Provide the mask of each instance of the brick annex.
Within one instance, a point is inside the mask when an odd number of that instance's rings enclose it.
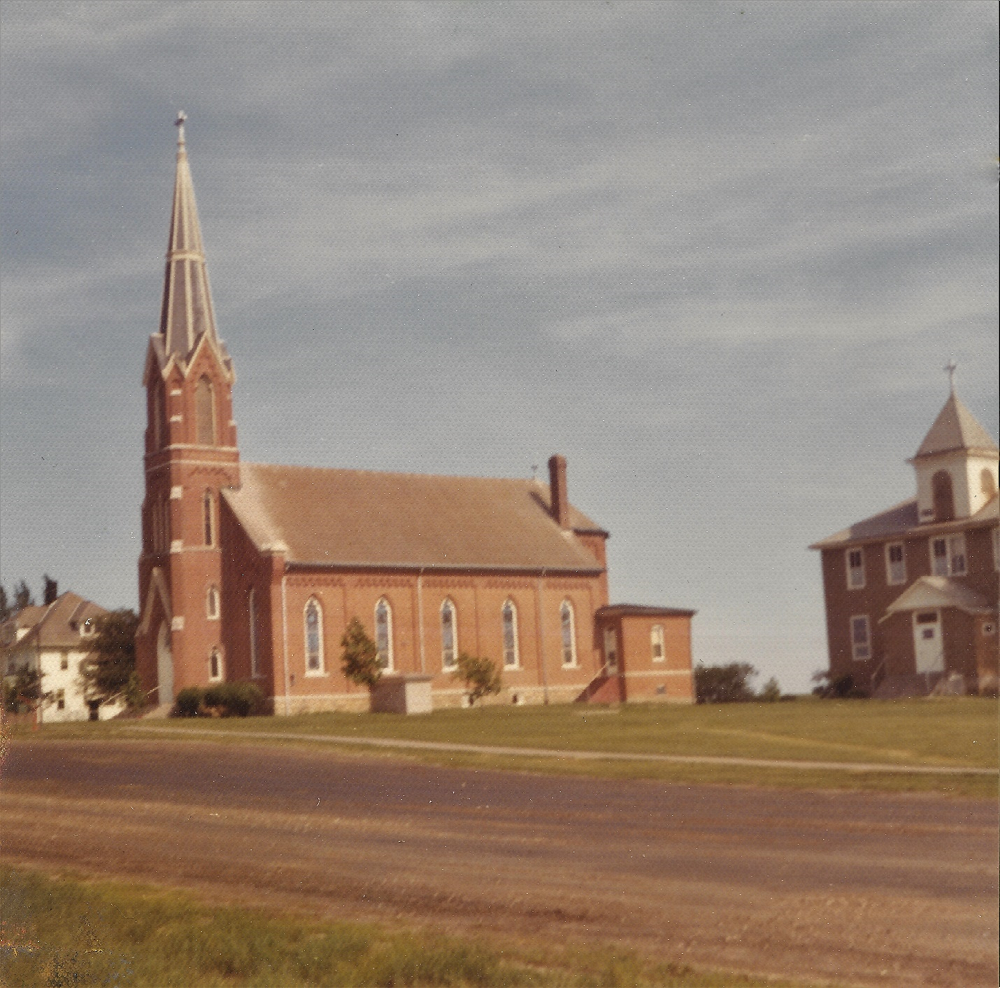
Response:
[[[147,397],[139,593],[141,613],[135,651],[140,679],[161,705],[170,704],[179,689],[224,681],[253,681],[265,691],[276,714],[368,707],[368,692],[349,682],[340,671],[341,639],[349,621],[357,616],[377,645],[380,664],[387,675],[429,677],[434,706],[460,705],[465,693],[453,674],[460,652],[490,657],[503,667],[503,688],[495,703],[645,700],[692,703],[691,609],[609,604],[605,530],[569,502],[565,458],[550,458],[547,481],[360,471],[241,462],[232,410],[233,362],[217,332],[185,143],[182,114],[159,331],[150,337],[143,376]]]

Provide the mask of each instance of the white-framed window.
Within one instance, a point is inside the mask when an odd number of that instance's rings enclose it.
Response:
[[[966,574],[967,570],[964,532],[949,536],[930,539],[931,565],[933,574],[939,576],[957,576]]]
[[[860,615],[850,617],[852,653],[854,660],[859,661],[871,659],[871,645],[869,620],[867,615]]]
[[[442,664],[443,669],[454,669],[457,664],[457,618],[455,606],[449,597],[442,602],[440,614],[441,620]]]
[[[322,607],[316,597],[311,597],[307,603],[304,612],[306,675],[321,675],[324,671],[323,629]]]
[[[248,597],[248,623],[251,669],[251,676],[256,677],[260,675],[260,664],[256,599],[255,588],[251,588]]]
[[[377,603],[375,610],[375,624],[377,653],[379,667],[385,672],[393,669],[393,651],[392,618],[391,608],[387,600],[383,596]]]
[[[859,547],[846,550],[847,574],[847,585],[849,589],[861,589],[865,587],[864,549]]]
[[[59,689],[56,694],[56,705],[58,710],[65,710],[65,689]]]
[[[888,543],[885,548],[887,583],[891,585],[897,585],[906,583],[907,574],[904,542]]]
[[[210,585],[206,593],[206,615],[209,620],[216,620],[219,618],[220,608],[220,601],[218,588],[214,585]]]
[[[573,605],[570,600],[566,599],[561,603],[560,610],[561,642],[562,650],[562,664],[566,667],[576,666],[577,660],[575,629],[575,617]]]
[[[516,605],[509,597],[504,603],[502,609],[502,631],[504,666],[508,668],[517,668],[519,664],[519,649],[517,612]]]
[[[605,664],[608,670],[616,670],[618,665],[617,650],[617,635],[614,627],[605,627],[603,631],[603,640]],[[565,660],[565,651],[564,653],[564,662]]]
[[[223,677],[223,667],[221,650],[217,647],[212,649],[209,659],[209,679],[213,681],[220,681]]]
[[[215,544],[215,529],[214,518],[215,512],[213,496],[211,490],[205,490],[203,497],[203,513],[204,545],[211,546]]]
[[[653,662],[661,662],[665,661],[665,640],[664,629],[662,625],[657,624],[652,627],[650,632],[651,652],[651,657]]]

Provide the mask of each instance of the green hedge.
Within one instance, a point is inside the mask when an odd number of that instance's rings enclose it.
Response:
[[[264,715],[267,711],[266,699],[261,689],[254,684],[246,682],[218,683],[205,689],[198,687],[186,687],[177,694],[172,712],[172,716],[183,717],[207,716],[214,713],[223,717],[243,717]]]

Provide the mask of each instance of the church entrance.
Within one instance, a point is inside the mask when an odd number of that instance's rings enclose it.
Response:
[[[169,628],[165,620],[160,627],[157,643],[157,662],[158,704],[171,704],[174,698],[173,665]]]
[[[944,672],[944,656],[940,612],[936,611],[919,611],[914,613],[913,629],[914,633],[915,671],[919,673]]]

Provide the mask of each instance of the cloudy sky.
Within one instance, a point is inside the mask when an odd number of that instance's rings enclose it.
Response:
[[[994,3],[482,3],[4,2],[0,8],[2,234],[0,578],[8,589],[23,576],[39,595],[43,571],[104,606],[136,606],[145,343],[157,325],[175,155],[174,115],[183,108],[218,323],[236,363],[241,456],[250,461],[495,476],[527,476],[554,451],[568,456],[570,498],[608,529],[612,600],[695,608],[695,658],[708,664],[746,660],[793,692],[826,662],[819,560],[808,544],[913,494],[911,457],[947,396],[946,361],[958,361],[958,393],[994,437],[998,433],[997,254],[997,9]]]

